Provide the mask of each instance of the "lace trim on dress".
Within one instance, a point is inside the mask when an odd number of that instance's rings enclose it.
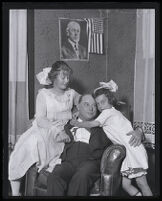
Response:
[[[52,97],[59,102],[67,102],[68,101],[69,103],[71,96],[71,89],[70,88],[66,90],[64,94],[59,96],[53,93],[48,89],[43,88],[43,89],[40,90],[45,93],[47,95],[51,97]]]
[[[142,168],[128,168],[130,169],[121,172],[122,176],[125,176],[129,178],[135,178],[140,176],[145,175],[147,174],[147,170]]]

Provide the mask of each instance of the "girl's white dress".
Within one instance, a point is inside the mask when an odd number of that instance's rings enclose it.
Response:
[[[125,146],[126,150],[126,156],[124,160],[123,161],[121,168],[121,173],[123,176],[127,176],[129,179],[134,178],[147,174],[148,164],[148,160],[147,153],[142,143],[140,146],[138,146],[134,147],[129,144],[129,139],[130,141],[131,136],[125,135],[129,132],[134,130],[133,129],[130,121],[124,117],[124,115],[113,107],[110,109],[106,109],[102,111],[100,115],[96,118],[96,121],[99,121],[101,126],[109,139],[115,144],[120,144]]]
[[[60,131],[64,130],[64,126],[72,117],[71,110],[78,94],[74,89],[68,89],[62,96],[58,96],[51,92],[51,90],[43,88],[39,90],[39,92],[37,96],[35,121],[34,120],[31,128],[21,135],[17,142],[13,151],[10,156],[9,165],[9,180],[15,180],[20,178],[24,176],[28,169],[35,163],[38,168],[38,172],[44,168],[47,168],[47,171],[52,172],[56,164],[60,164],[61,162],[60,156],[64,148],[65,142],[58,142],[62,137]],[[46,128],[38,127],[36,119],[39,117],[45,117],[52,122],[56,122],[56,124]]]

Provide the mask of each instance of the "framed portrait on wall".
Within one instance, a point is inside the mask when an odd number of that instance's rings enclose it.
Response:
[[[72,60],[87,61],[89,60],[88,45],[87,23],[85,20],[81,19],[73,19],[63,18],[59,18],[59,36],[60,56],[60,60]]]

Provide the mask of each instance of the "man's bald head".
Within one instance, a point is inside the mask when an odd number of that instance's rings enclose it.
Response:
[[[76,28],[80,30],[80,26],[79,23],[78,23],[75,21],[70,21],[67,25],[66,31],[70,31],[68,30],[71,29]]]
[[[80,97],[78,106],[79,116],[81,119],[86,121],[94,119],[96,117],[97,111],[96,103],[94,99],[91,94],[86,94],[84,95],[83,95]]]

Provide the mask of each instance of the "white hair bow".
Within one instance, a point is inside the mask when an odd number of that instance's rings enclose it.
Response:
[[[99,82],[100,87],[96,88],[94,91],[94,93],[99,89],[103,88],[108,89],[112,92],[116,92],[118,89],[118,85],[112,80],[108,81],[110,82]]]
[[[38,80],[40,84],[44,85],[48,85],[52,84],[52,83],[48,77],[48,73],[51,71],[51,67],[47,67],[42,70],[44,71],[42,71],[36,75],[36,77]]]

